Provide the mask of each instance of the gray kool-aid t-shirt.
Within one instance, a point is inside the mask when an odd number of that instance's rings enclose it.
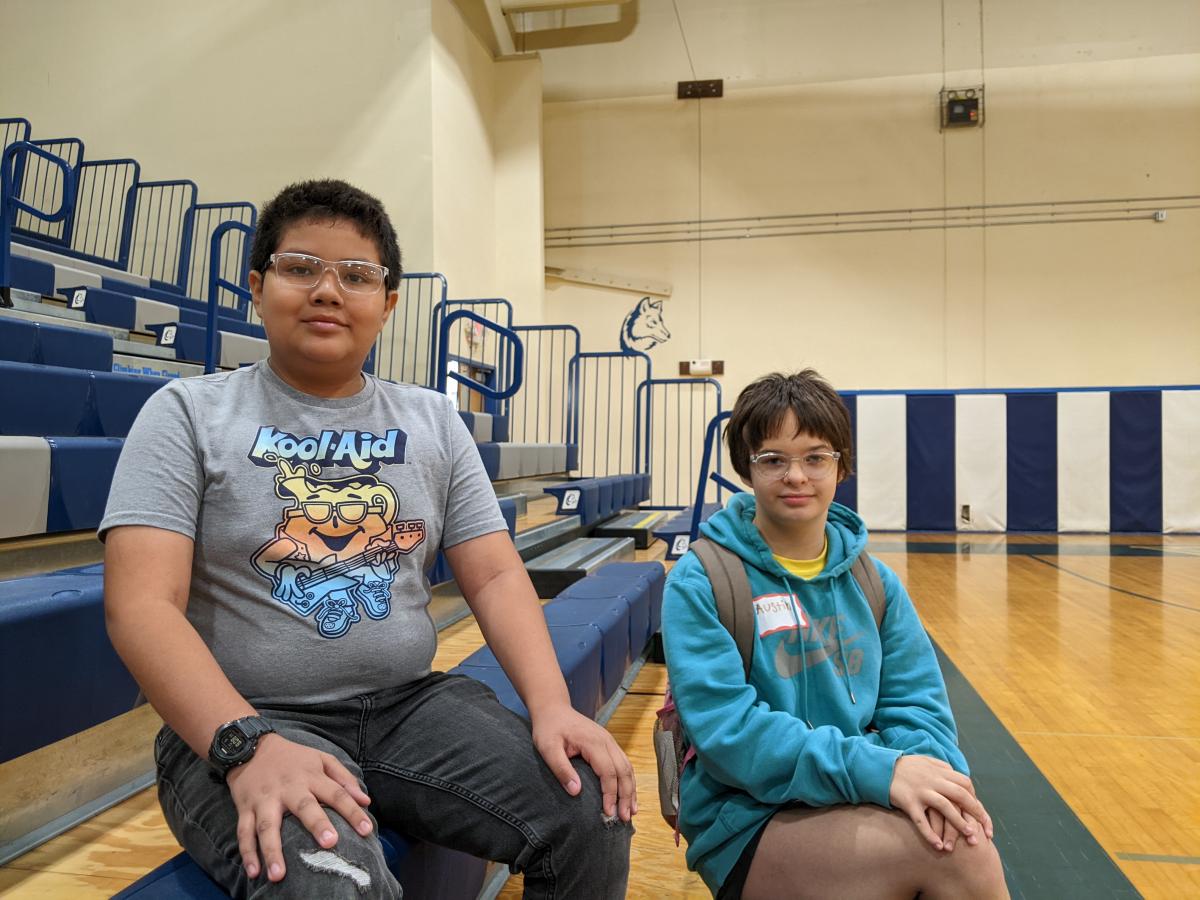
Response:
[[[284,384],[265,361],[237,371],[174,381],[154,394],[137,417],[119,460],[100,532],[122,525],[151,525],[195,538],[187,616],[237,690],[253,704],[308,704],[349,697],[409,682],[428,674],[436,647],[436,629],[427,609],[431,589],[426,575],[441,547],[507,528],[472,438],[446,397],[423,388],[388,383],[369,376],[358,395],[335,399],[311,397]]]

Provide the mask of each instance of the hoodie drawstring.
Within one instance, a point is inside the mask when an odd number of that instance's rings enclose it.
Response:
[[[808,667],[803,658],[804,650],[803,630],[798,616],[799,600],[793,588],[790,578],[784,576],[784,584],[788,591],[791,600],[793,616],[796,627],[796,631],[801,653],[801,665],[802,695],[801,699],[802,713],[802,719],[809,728],[813,729],[808,713],[808,686],[807,671]]]

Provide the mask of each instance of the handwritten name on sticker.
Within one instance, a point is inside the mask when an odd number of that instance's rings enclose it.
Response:
[[[803,628],[807,628],[809,623],[802,607],[788,594],[777,593],[756,597],[753,601],[759,635],[763,637],[783,631],[793,631]]]

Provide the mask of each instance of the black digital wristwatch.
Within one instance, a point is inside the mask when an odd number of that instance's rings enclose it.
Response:
[[[254,755],[259,739],[264,735],[275,732],[274,727],[264,718],[257,716],[248,716],[228,722],[218,727],[210,747],[208,757],[211,764],[222,777],[226,776],[230,770],[249,761]]]

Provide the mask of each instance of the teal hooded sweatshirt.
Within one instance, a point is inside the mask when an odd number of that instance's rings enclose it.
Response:
[[[969,775],[933,649],[902,583],[888,567],[874,559],[886,592],[886,610],[880,627],[849,569],[868,543],[866,525],[852,510],[833,502],[826,525],[828,555],[825,569],[812,580],[799,579],[782,569],[754,524],[755,497],[742,492],[700,528],[703,536],[735,552],[742,559],[756,602],[756,635],[749,684],[734,639],[719,621],[711,587],[700,561],[690,552],[672,570],[665,589],[662,627],[670,685],[687,737],[696,752],[681,780],[679,829],[688,842],[687,861],[715,894],[755,833],[782,806],[798,803],[814,807],[870,803],[888,808],[893,768],[899,755],[918,754],[934,757]]]

